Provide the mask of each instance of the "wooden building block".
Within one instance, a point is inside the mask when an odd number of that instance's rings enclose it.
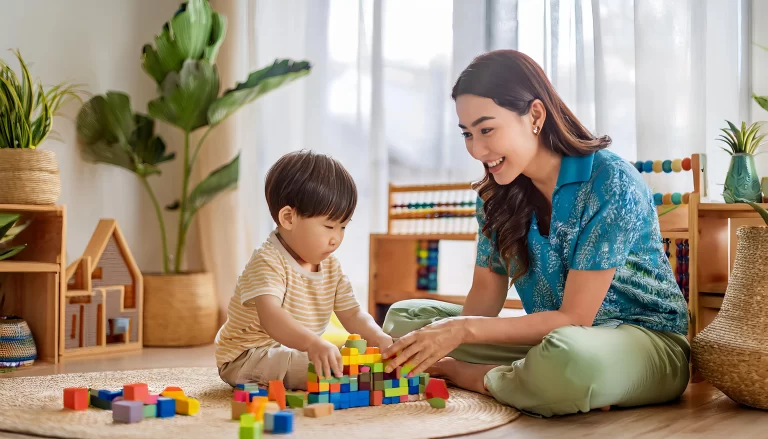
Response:
[[[147,384],[143,383],[137,383],[133,384],[128,384],[124,386],[123,396],[124,400],[129,401],[139,401],[144,402],[149,395],[148,388]]]
[[[341,385],[340,383],[329,384],[329,392],[332,393],[340,393]]]
[[[183,391],[165,390],[161,392],[160,396],[175,399],[181,399],[186,397],[186,396]]]
[[[159,397],[159,395],[150,394],[147,397],[144,401],[145,405],[156,405]]]
[[[271,401],[269,401],[265,406],[264,412],[267,413],[275,413],[281,411],[282,409],[277,402]]]
[[[113,402],[112,406],[113,418],[113,422],[126,423],[133,423],[140,422],[143,418],[143,411],[144,405],[142,401],[135,401],[123,400],[121,401]]]
[[[432,408],[443,409],[444,409],[446,405],[446,401],[442,398],[434,397],[427,400]]]
[[[383,391],[377,390],[370,392],[370,405],[373,406],[378,406],[382,405],[383,399]]]
[[[185,398],[176,398],[176,413],[182,415],[193,416],[199,412],[200,405],[198,400],[193,398],[183,397]]]
[[[172,398],[163,397],[159,397],[157,403],[157,412],[156,416],[159,418],[166,418],[175,416],[176,412],[176,400]]]
[[[243,401],[231,400],[231,412],[232,420],[241,420],[242,415],[248,412],[247,408],[249,403]]]
[[[281,380],[275,380],[269,381],[268,396],[269,401],[275,401],[280,406],[281,410],[284,410],[286,406],[286,393],[283,381]]]
[[[157,405],[155,404],[145,404],[143,408],[143,418],[155,418],[157,414]]]
[[[65,388],[63,393],[64,403],[64,407],[73,410],[85,410],[88,408],[90,400],[90,394],[88,388]]]
[[[290,411],[281,411],[273,415],[273,419],[272,434],[289,434],[293,432],[294,413]]]
[[[302,408],[306,405],[306,401],[304,393],[294,392],[290,392],[286,394],[286,402],[288,407],[293,408]]]
[[[359,355],[359,352],[357,348],[351,347],[342,347],[341,350],[341,355],[344,356],[355,356]]]
[[[273,429],[274,425],[274,416],[277,412],[267,412],[264,414],[263,429],[266,433],[267,432],[271,433]]]
[[[334,405],[330,403],[314,403],[306,406],[304,410],[304,415],[307,417],[319,417],[328,416],[332,414],[334,410]]]
[[[400,397],[399,398],[401,403],[409,402],[408,401],[409,395],[400,395]]]
[[[245,402],[250,402],[250,393],[244,390],[235,390],[233,393],[233,399],[234,401]]]
[[[358,334],[350,334],[347,340],[361,340],[361,336]]]
[[[99,396],[90,395],[90,406],[104,410],[111,410],[112,406],[112,401],[97,397]]]
[[[436,398],[449,399],[449,395],[447,387],[445,381],[442,379],[431,378],[426,387],[426,395],[428,399]]]
[[[262,422],[255,419],[253,415],[249,414],[245,414],[240,418],[239,439],[261,439],[264,428]]]

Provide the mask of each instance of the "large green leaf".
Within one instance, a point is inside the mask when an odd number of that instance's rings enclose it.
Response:
[[[768,97],[764,96],[759,96],[753,93],[753,97],[756,102],[765,110],[768,111]]]
[[[207,124],[207,112],[209,107],[216,99],[219,89],[219,78],[215,67],[205,60],[195,60],[187,59],[178,75],[174,72],[167,75],[161,86],[162,96],[149,103],[148,108],[150,116],[167,122],[180,128],[186,132],[190,132]]]
[[[5,249],[0,249],[0,260],[8,259],[9,258],[16,255],[17,254],[23,250],[27,245],[25,244],[21,245],[12,247]]]
[[[223,191],[234,188],[237,184],[239,177],[239,162],[240,154],[238,154],[231,162],[216,169],[197,185],[190,194],[187,200],[186,217],[184,220],[184,228],[188,227],[197,211]]]
[[[212,9],[207,0],[188,0],[170,21],[170,29],[180,53],[184,59],[200,59],[207,44],[213,24]]]
[[[310,63],[306,61],[296,62],[287,59],[276,61],[272,65],[250,74],[246,82],[237,84],[236,88],[227,91],[211,105],[208,111],[208,123],[212,126],[220,123],[240,108],[272,90],[279,88],[286,83],[307,75],[311,69]]]
[[[740,202],[746,203],[750,205],[762,218],[765,222],[767,226],[768,224],[768,211],[764,208],[758,204],[752,201],[744,199],[745,198],[740,198],[740,197],[736,199]]]
[[[209,45],[204,48],[204,59],[208,60],[211,64],[214,64],[220,48],[226,36],[227,24],[227,20],[225,16],[217,13],[212,13],[212,19],[213,19],[211,32],[209,40]]]
[[[13,227],[16,221],[20,218],[20,214],[16,213],[0,213],[0,238],[3,238],[8,231]]]

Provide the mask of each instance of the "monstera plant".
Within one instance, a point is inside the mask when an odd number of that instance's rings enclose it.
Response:
[[[190,179],[200,151],[209,133],[240,108],[282,85],[310,73],[310,64],[305,61],[277,60],[271,65],[250,74],[246,81],[220,94],[221,86],[216,63],[217,55],[226,35],[227,22],[225,17],[215,12],[207,0],[188,0],[155,38],[154,47],[148,44],[143,47],[142,66],[155,82],[159,96],[148,104],[147,113],[134,112],[127,94],[115,90],[93,97],[82,108],[77,119],[77,129],[81,137],[85,157],[90,161],[104,163],[124,168],[136,174],[149,193],[161,230],[164,273],[177,273],[181,271],[187,233],[196,212],[220,193],[236,186],[239,172],[239,154],[228,163],[214,171],[190,190]],[[148,179],[161,173],[159,165],[174,159],[176,154],[166,152],[166,144],[154,133],[155,119],[173,125],[183,132],[184,144],[181,150],[181,193],[178,199],[167,204],[166,209],[179,212],[175,255],[171,261],[161,207]],[[191,144],[191,134],[197,130],[205,130],[196,145]]]

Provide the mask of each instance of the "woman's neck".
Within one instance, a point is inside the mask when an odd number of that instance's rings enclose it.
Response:
[[[534,185],[547,199],[551,203],[554,190],[558,179],[562,157],[561,155],[544,146],[540,146],[537,150],[536,154],[526,170],[523,174],[530,178]]]

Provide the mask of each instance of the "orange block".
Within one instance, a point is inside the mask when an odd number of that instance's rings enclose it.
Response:
[[[340,393],[340,383],[331,383],[329,384],[330,392],[333,393]]]
[[[382,405],[383,396],[383,392],[381,391],[372,391],[370,394],[370,405],[373,406],[378,406]]]
[[[170,391],[183,392],[183,390],[179,387],[173,386],[169,386],[165,388],[164,391]]]
[[[307,383],[308,391],[308,392],[313,393],[320,393],[320,384],[321,383],[308,381]]]
[[[268,397],[269,401],[274,401],[280,406],[281,410],[285,410],[286,406],[286,402],[285,389],[283,381],[279,380],[269,381],[268,390]]]
[[[85,410],[89,407],[90,397],[89,392],[87,388],[64,388],[64,407],[73,410]]]
[[[129,401],[140,401],[144,402],[149,396],[148,389],[148,385],[144,383],[138,383],[134,384],[129,384],[124,386],[124,392],[123,399]]]
[[[363,354],[368,355],[376,353],[377,352],[374,352],[375,349],[379,349],[378,348],[372,347],[367,347],[365,353]]]
[[[348,336],[348,340],[360,340],[361,338],[362,337],[358,334],[351,334]]]

